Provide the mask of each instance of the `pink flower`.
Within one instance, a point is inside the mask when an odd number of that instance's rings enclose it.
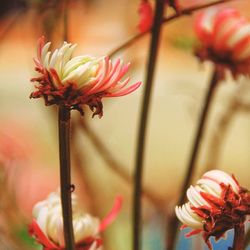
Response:
[[[72,54],[76,46],[66,42],[52,53],[49,49],[51,43],[49,42],[45,44],[44,37],[40,37],[38,44],[38,49],[37,56],[34,60],[36,66],[35,70],[39,73],[38,77],[31,79],[31,81],[38,83],[35,87],[39,89],[30,95],[31,98],[35,98],[44,97],[46,106],[55,104],[59,105],[63,105],[69,108],[78,110],[83,114],[82,105],[88,105],[94,113],[93,116],[96,115],[102,116],[102,97],[116,97],[126,95],[136,90],[141,85],[141,81],[127,87],[130,79],[128,76],[125,80],[121,80],[129,68],[130,64],[123,65],[122,61],[119,59],[113,64],[107,56],[105,57],[97,58],[87,55],[72,57]]]
[[[227,8],[222,10],[214,9],[209,9],[206,11],[199,14],[195,22],[195,31],[201,43],[201,47],[198,49],[197,54],[202,60],[211,60],[224,70],[226,68],[230,70],[235,78],[239,74],[245,74],[249,75],[250,71],[250,23],[236,10]]]
[[[152,26],[154,13],[153,14],[153,9],[151,3],[148,1],[142,0],[140,3],[138,11],[139,15],[139,21],[138,28],[140,32],[145,32],[150,30]]]
[[[247,215],[250,215],[250,192],[240,186],[235,178],[220,170],[213,170],[204,174],[200,180],[198,180],[197,185],[191,186],[187,191],[188,202],[181,206],[177,206],[175,210],[178,218],[184,225],[184,227],[188,226],[194,229],[186,235],[188,237],[202,232],[202,235],[209,248],[211,249],[211,245],[209,239],[212,235],[217,240],[223,236],[227,230],[234,229],[236,225],[244,227],[244,223]]]
[[[29,227],[29,232],[32,237],[33,235],[39,244],[43,245],[43,250],[65,250],[65,246],[63,232],[63,224],[61,208],[61,201],[59,192],[55,192],[50,194],[46,200],[38,202],[34,207],[33,210],[34,219]],[[79,206],[77,197],[73,193],[72,198],[73,224],[76,248],[76,250],[100,250],[100,246],[102,245],[102,241],[100,237],[100,233],[105,230],[108,225],[116,218],[121,208],[122,201],[121,197],[117,197],[116,201],[112,209],[108,215],[100,223],[99,219],[88,214],[83,212]]]

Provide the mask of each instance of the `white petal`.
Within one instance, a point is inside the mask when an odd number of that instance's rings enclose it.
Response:
[[[44,60],[49,48],[51,44],[51,42],[49,42],[45,44],[42,49],[41,56],[42,63],[44,63]]]
[[[223,183],[226,185],[231,185],[231,186],[236,193],[238,193],[239,189],[238,185],[230,175],[220,170],[211,170],[203,175],[203,176],[212,180],[213,180],[218,183],[218,184]]]
[[[238,43],[238,42],[246,37],[249,37],[250,35],[250,25],[243,25],[238,29],[236,30],[232,36],[228,39],[227,43],[230,48],[231,48]]]

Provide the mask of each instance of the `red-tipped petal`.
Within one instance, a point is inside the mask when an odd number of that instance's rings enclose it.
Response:
[[[115,220],[119,213],[121,209],[123,200],[121,196],[117,196],[115,200],[115,202],[111,210],[107,216],[101,221],[99,228],[99,232],[101,232],[103,231]]]
[[[35,236],[36,240],[41,244],[47,249],[56,250],[62,250],[62,248],[61,248],[53,243],[54,242],[51,242],[41,229],[37,223],[36,220],[33,219],[33,220],[29,227],[29,231],[30,235]]]

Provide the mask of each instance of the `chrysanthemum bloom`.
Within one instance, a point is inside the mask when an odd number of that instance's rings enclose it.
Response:
[[[181,206],[176,206],[175,210],[178,218],[183,224],[183,227],[190,226],[193,230],[185,236],[191,236],[201,232],[203,237],[210,249],[211,245],[209,239],[212,235],[217,240],[223,236],[227,230],[238,227],[244,229],[244,224],[247,215],[250,215],[250,193],[246,189],[241,187],[233,175],[232,176],[220,170],[211,170],[203,175],[202,177],[195,186],[191,186],[187,191],[188,202]]]
[[[152,6],[150,2],[146,0],[142,0],[139,5],[138,14],[139,12],[139,21],[138,26],[137,26],[140,32],[144,32],[149,31],[152,27],[153,21],[153,17],[154,15]]]
[[[44,37],[40,37],[38,44],[38,49],[37,56],[34,60],[36,66],[35,69],[39,74],[37,77],[30,80],[39,84],[35,85],[38,90],[32,93],[30,97],[35,98],[44,97],[46,105],[53,105],[51,104],[63,105],[71,109],[77,109],[83,114],[82,104],[88,105],[94,113],[93,116],[96,115],[102,116],[102,97],[116,97],[126,95],[134,91],[140,86],[141,82],[138,82],[128,87],[127,86],[130,79],[128,76],[125,80],[121,80],[129,68],[130,64],[123,64],[121,60],[119,59],[113,64],[107,56],[105,57],[97,58],[87,55],[72,57],[72,54],[76,46],[66,42],[52,53],[49,49],[51,42],[45,43]]]
[[[231,9],[224,9],[220,10],[216,9],[208,9],[208,10],[199,14],[195,22],[195,31],[202,45],[197,50],[198,57],[202,60],[212,60],[220,70],[221,78],[223,78],[225,73],[225,69],[229,69],[235,78],[240,74],[250,75],[250,24],[237,10]]]
[[[49,195],[47,199],[36,204],[33,209],[33,213],[34,219],[29,227],[29,231],[30,235],[34,236],[37,241],[42,244],[44,250],[65,250],[64,236],[63,231],[63,221],[61,207],[61,201],[59,192],[56,192]],[[72,193],[72,201],[73,223],[75,242],[76,246],[76,250],[97,250],[101,249],[102,241],[99,235],[116,217],[121,207],[121,199],[122,198],[118,197],[111,211],[106,218],[104,218],[101,223],[99,219],[83,212],[79,206],[76,195]]]

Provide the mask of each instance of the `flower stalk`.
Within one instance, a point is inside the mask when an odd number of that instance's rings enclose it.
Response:
[[[176,13],[162,19],[162,24],[166,24],[170,22],[175,20],[180,17],[190,15],[197,11],[210,7],[229,2],[236,1],[234,0],[218,0],[220,1],[211,2],[203,4],[197,5],[183,9],[182,9]],[[113,57],[118,53],[127,48],[131,46],[138,40],[146,35],[151,32],[151,30],[148,30],[138,33],[127,40],[121,44],[117,47],[110,51],[108,54],[111,57]]]
[[[133,205],[133,250],[140,250],[140,241],[141,235],[140,231],[141,227],[141,204],[142,184],[144,152],[148,116],[151,96],[157,55],[159,45],[161,26],[164,13],[165,0],[156,0],[156,9],[154,18],[153,25],[151,32],[151,41],[148,59],[146,82],[142,104],[142,108],[141,113],[139,129],[137,141],[137,148],[135,165],[134,180]]]
[[[244,248],[244,239],[245,233],[244,224],[239,224],[241,225],[236,225],[234,228],[234,237],[233,246],[232,250],[243,250]]]
[[[181,193],[181,195],[177,204],[183,204],[185,200],[185,196],[186,196],[185,192],[189,186],[191,181],[192,176],[194,172],[199,153],[200,147],[203,137],[206,123],[210,107],[210,106],[218,82],[220,78],[220,75],[215,65],[209,85],[204,102],[203,110],[199,119],[199,121],[195,136],[194,141],[191,152],[187,167],[186,174],[180,193]],[[171,220],[170,218],[170,221],[168,231],[169,233],[167,243],[167,249],[170,250],[174,249],[178,228],[178,220],[174,214]]]
[[[59,147],[60,169],[60,182],[61,194],[62,210],[64,230],[65,245],[67,250],[74,250],[74,237],[72,219],[72,215],[71,192],[71,184],[70,161],[70,109],[61,104],[59,107],[58,125],[59,129]]]

